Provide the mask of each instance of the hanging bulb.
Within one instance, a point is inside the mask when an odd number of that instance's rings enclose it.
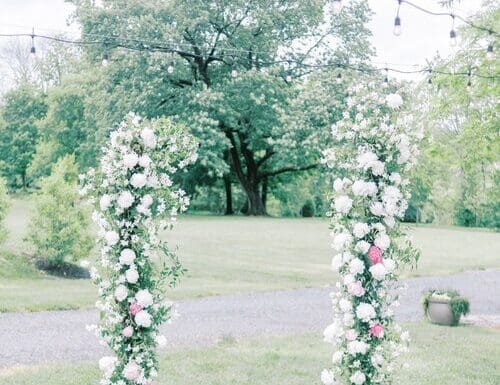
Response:
[[[342,0],[333,0],[332,7],[333,14],[337,15],[341,12],[343,7]]]
[[[337,85],[338,83],[339,85],[342,81],[342,76],[340,72],[339,72],[336,78]]]
[[[401,20],[399,16],[396,16],[394,24],[393,34],[396,36],[400,36],[402,31],[401,30]]]
[[[168,66],[167,68],[167,72],[170,74],[172,74],[175,70],[175,65],[174,61],[171,61]]]
[[[457,45],[457,38],[455,30],[452,29],[450,32],[450,44],[453,48],[454,47]]]
[[[289,74],[288,74],[285,79],[287,83],[288,81],[288,83],[292,82],[292,76]]]
[[[107,52],[104,52],[102,60],[102,66],[106,67],[107,65],[108,67],[109,61],[109,56]]]
[[[431,86],[432,82],[432,69],[430,69],[428,71],[429,73],[428,84],[430,84]]]
[[[487,60],[492,60],[494,59],[494,55],[493,44],[491,43],[489,43],[487,48],[486,57]]]
[[[236,78],[238,76],[238,72],[236,68],[233,68],[231,71],[231,76],[232,78]]]
[[[388,86],[389,79],[388,78],[388,68],[384,68],[385,74],[383,86],[384,88]]]
[[[31,36],[32,42],[32,43],[30,51],[31,54],[34,55],[36,54],[36,50],[34,40],[35,36],[34,32],[34,28],[33,27]]]
[[[469,69],[468,76],[467,88],[470,89],[472,85],[471,78],[471,72]]]

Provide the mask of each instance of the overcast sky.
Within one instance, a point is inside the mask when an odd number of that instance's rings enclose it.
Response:
[[[398,37],[394,36],[392,32],[397,5],[397,0],[368,0],[374,14],[370,26],[373,36],[372,42],[377,52],[377,57],[373,60],[383,67],[387,64],[402,69],[411,69],[414,64],[425,65],[427,59],[431,59],[438,51],[443,58],[450,54],[449,34],[451,23],[451,17],[437,17],[424,14],[403,3],[400,13],[402,23],[402,35]],[[63,31],[71,31],[74,35],[78,30],[77,26],[67,24],[73,7],[62,0],[0,0],[0,33],[29,33],[34,26],[37,33],[55,33]],[[457,14],[469,16],[477,12],[480,8],[481,0],[461,0],[453,10]],[[437,0],[412,0],[425,8],[438,11],[443,9],[437,5]],[[0,63],[0,68],[5,67],[5,63]]]

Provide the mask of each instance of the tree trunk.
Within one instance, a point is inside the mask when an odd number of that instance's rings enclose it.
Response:
[[[265,213],[266,211],[267,213],[267,202],[268,184],[268,177],[264,177],[262,183],[262,201]]]
[[[232,188],[230,175],[224,175],[223,179],[224,181],[226,200],[225,216],[226,215],[232,215],[234,214],[232,198]]]
[[[248,204],[248,210],[247,215],[253,215],[255,216],[266,215],[265,209],[259,189],[259,185],[256,184],[245,190],[247,196]]]

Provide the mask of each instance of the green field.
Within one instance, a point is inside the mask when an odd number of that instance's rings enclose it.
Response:
[[[289,385],[320,384],[319,375],[322,369],[329,365],[331,348],[323,342],[321,336],[312,334],[277,338],[263,338],[240,342],[225,340],[215,347],[200,349],[178,351],[162,356],[159,385],[190,385],[195,384],[214,385]],[[399,385],[494,385],[500,382],[500,368],[498,360],[500,353],[500,331],[473,327],[461,327],[451,328],[435,326],[427,324],[410,324],[409,328],[412,335],[411,351],[403,358],[409,365],[409,369],[403,369],[394,384]],[[97,383],[100,374],[95,363],[73,365],[63,364],[47,366],[13,368],[0,371],[0,383],[11,385],[87,385]]]
[[[179,286],[169,294],[172,299],[189,298],[230,293],[324,286],[331,284],[335,278],[329,267],[332,254],[329,244],[328,221],[323,219],[298,219],[197,216],[185,216],[180,218],[177,228],[167,236],[172,245],[180,245],[179,253],[185,266],[189,271]],[[25,199],[15,199],[6,223],[11,233],[0,254],[0,311],[59,309],[67,309],[92,306],[96,298],[96,291],[88,281],[55,278],[44,275],[34,269],[27,259],[32,252],[24,240],[31,203]],[[421,226],[411,228],[416,245],[423,251],[418,270],[405,272],[404,276],[446,275],[463,271],[500,267],[500,234],[494,232],[450,227],[446,228]]]

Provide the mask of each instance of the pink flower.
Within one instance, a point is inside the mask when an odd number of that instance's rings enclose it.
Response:
[[[345,332],[345,336],[347,340],[352,341],[356,340],[359,334],[356,330],[352,329],[350,329]]]
[[[372,245],[369,250],[368,252],[368,256],[370,260],[374,265],[382,262],[382,250],[376,246]]]
[[[137,303],[135,302],[131,304],[129,308],[130,314],[134,316],[140,312],[141,310],[142,312],[142,307]]]
[[[141,369],[138,364],[134,361],[130,361],[124,368],[123,370],[123,374],[126,379],[132,381],[134,381],[138,379],[141,373]]]
[[[380,324],[375,324],[374,326],[369,329],[369,333],[375,337],[378,338],[383,338],[384,334],[384,327]]]
[[[348,292],[352,295],[359,297],[364,295],[365,294],[365,290],[363,287],[361,282],[360,281],[356,281],[349,284],[348,285]]]
[[[130,326],[126,326],[122,331],[122,335],[125,337],[130,338],[133,334],[133,328]]]

